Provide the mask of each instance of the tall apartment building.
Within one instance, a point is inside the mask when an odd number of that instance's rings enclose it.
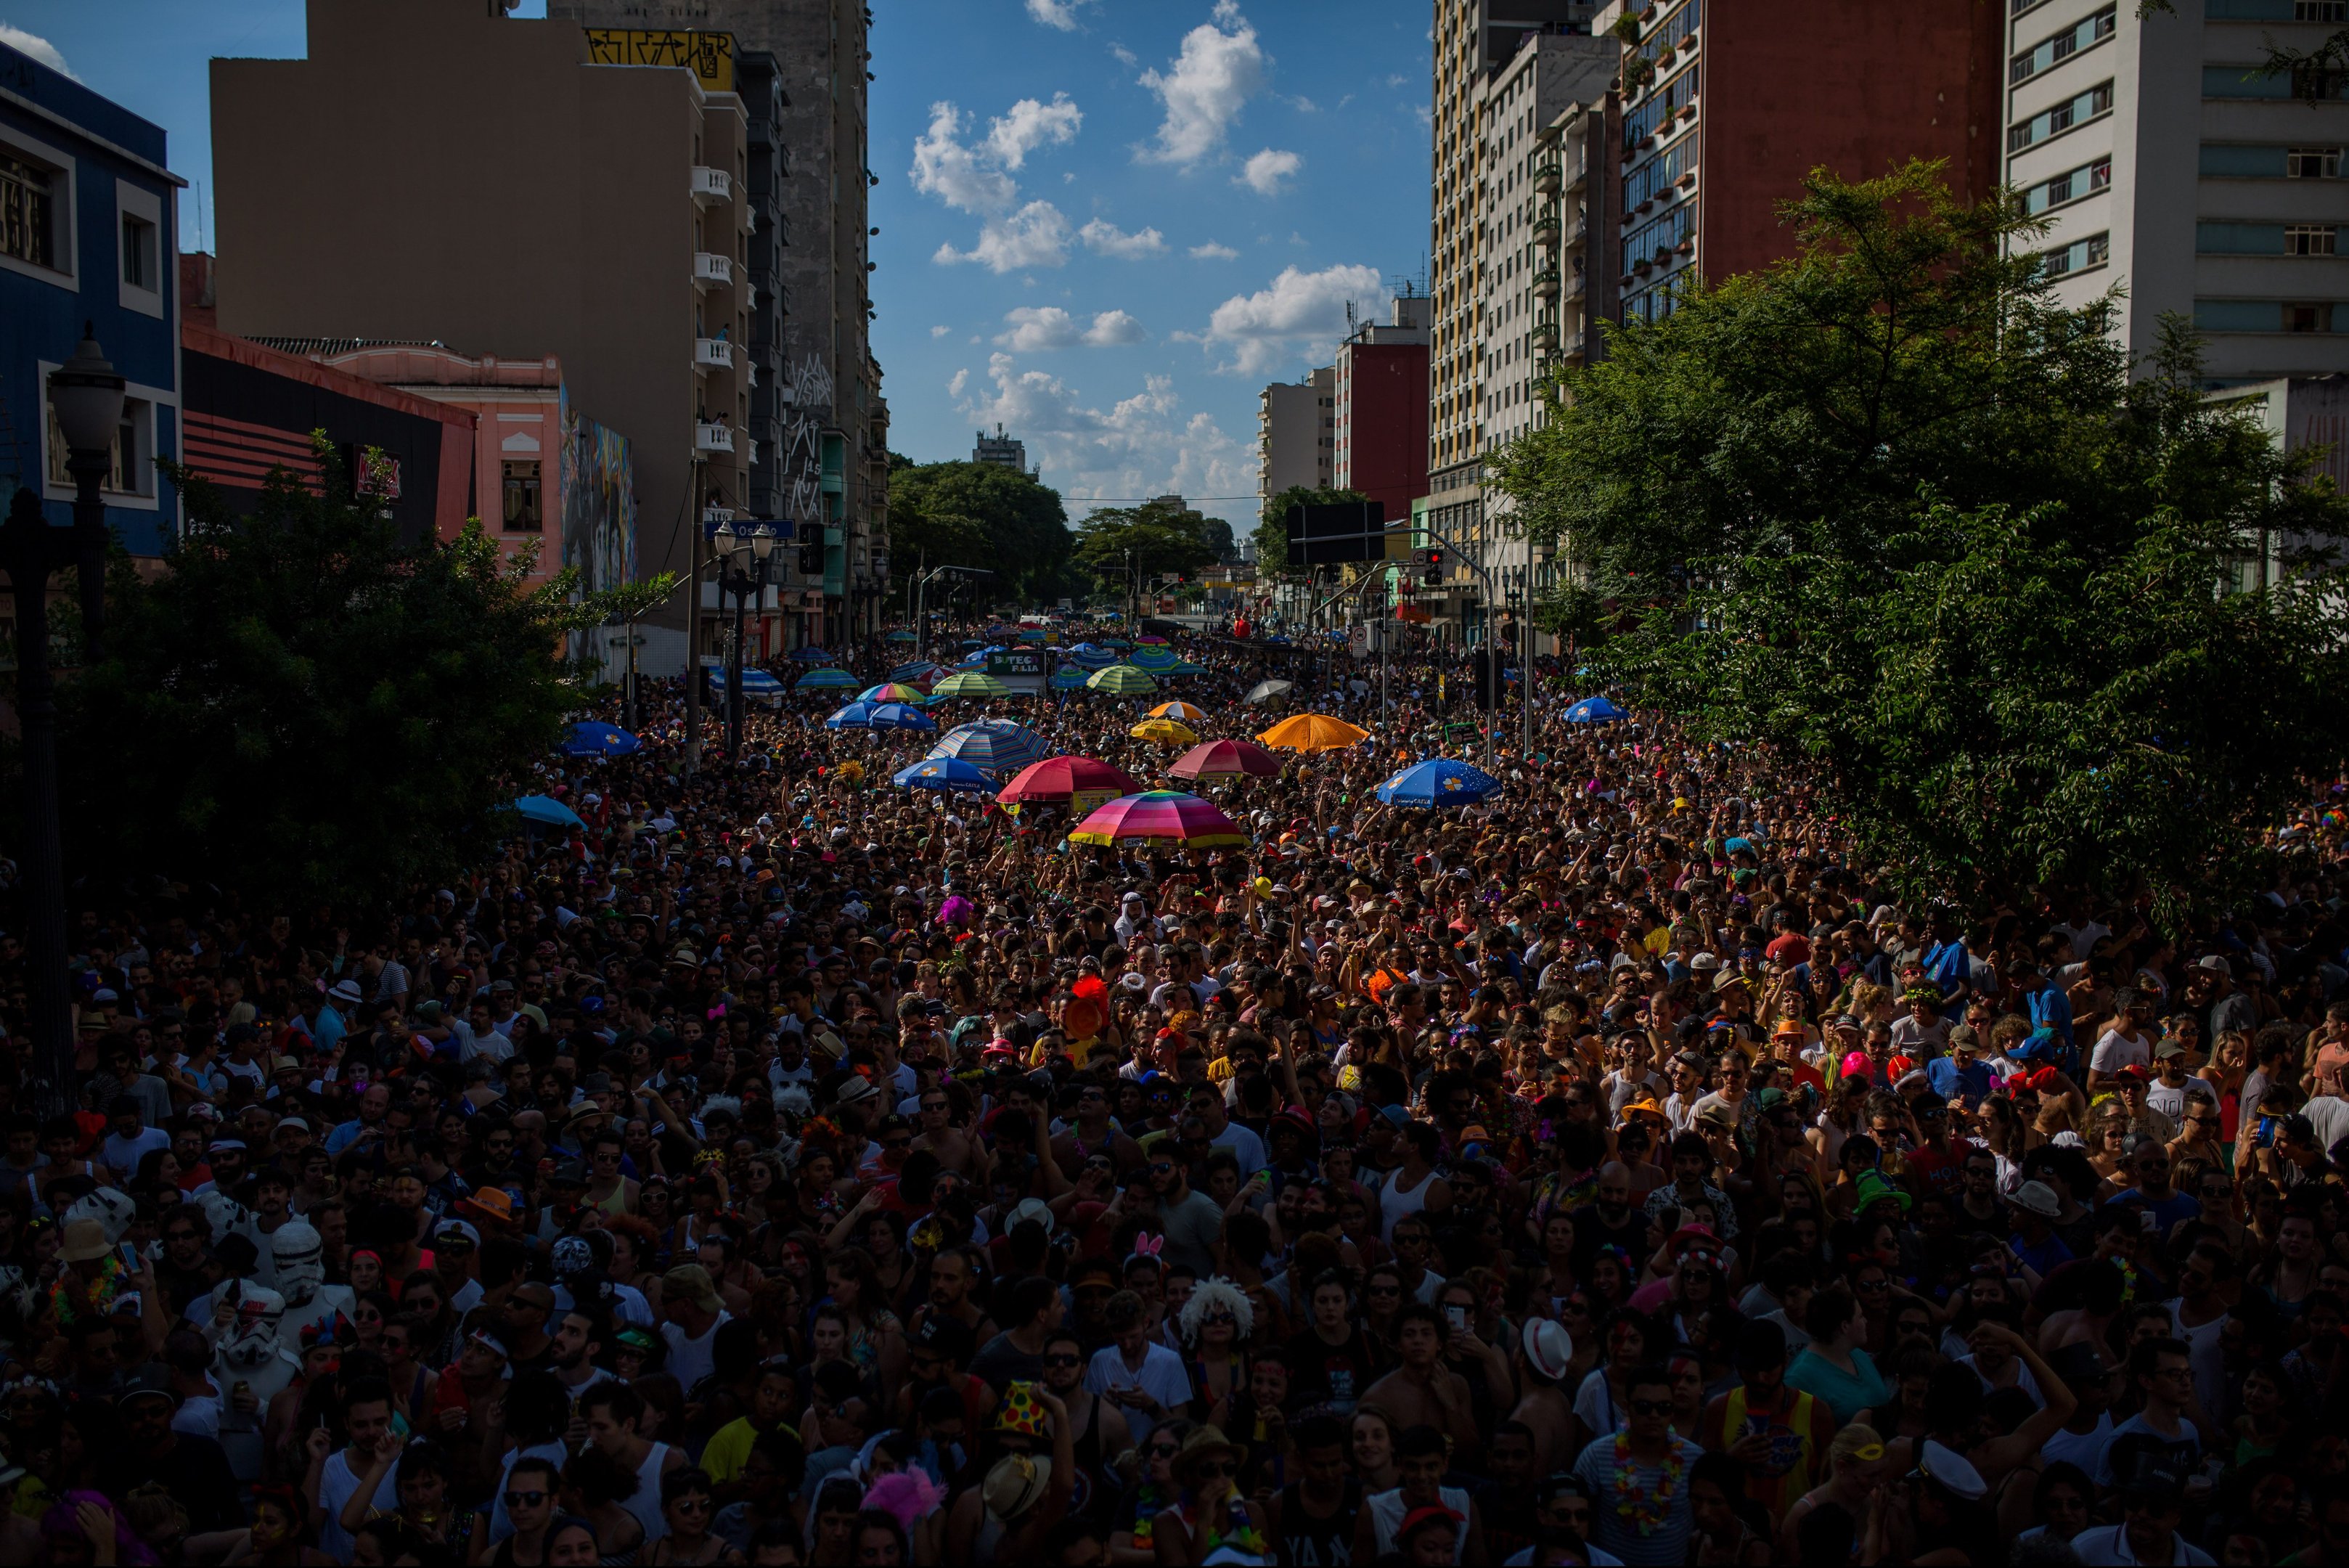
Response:
[[[1537,260],[1533,282],[1532,369],[1537,381],[1557,367],[1577,367],[1604,358],[1605,341],[1599,324],[1621,319],[1616,261],[1620,230],[1620,192],[1613,159],[1620,120],[1620,96],[1611,88],[1593,100],[1572,104],[1543,129],[1537,143],[1533,232]],[[1526,421],[1537,429],[1545,421],[1545,403],[1531,399]]]
[[[1258,452],[1258,512],[1278,493],[1293,486],[1326,488],[1332,484],[1336,425],[1334,366],[1312,369],[1302,382],[1268,384],[1259,393]]]
[[[1331,483],[1339,489],[1352,489],[1383,504],[1390,524],[1408,519],[1413,500],[1425,493],[1427,468],[1429,298],[1409,293],[1392,299],[1390,322],[1361,324],[1340,344],[1332,374]]]
[[[630,441],[641,572],[688,569],[696,556],[691,529],[727,516],[759,517],[752,427],[754,286],[750,278],[751,114],[737,89],[735,43],[722,35],[591,35],[572,22],[510,18],[476,0],[311,0],[305,59],[215,59],[211,78],[220,251],[216,289],[219,327],[234,336],[444,342],[469,355],[559,359],[581,401]],[[681,596],[646,625],[647,669],[682,670],[686,659]],[[705,622],[701,656],[715,654],[717,628]],[[792,593],[820,592],[822,585],[792,581]]]
[[[2341,0],[2206,0],[2142,18],[2131,0],[2014,0],[2006,22],[2005,178],[2050,227],[2026,243],[2040,254],[2058,301],[2084,306],[2119,286],[2113,331],[2137,358],[2155,351],[2164,314],[2189,316],[2202,335],[2205,377],[2216,388],[2349,370],[2349,262],[2338,242],[2349,213],[2342,159],[2349,145],[2349,108],[2335,79],[2318,102],[2296,97],[2292,80],[2260,69],[2270,44],[2307,50],[2349,20]]]
[[[999,423],[992,437],[983,431],[976,432],[971,462],[998,464],[1027,472],[1027,461],[1023,441],[1005,435],[1003,425]]]
[[[780,427],[779,514],[805,522],[819,512],[828,530],[824,589],[855,633],[876,628],[888,576],[887,410],[869,337],[872,319],[869,191],[876,182],[868,161],[869,11],[861,0],[549,0],[549,16],[598,27],[704,30],[731,35],[745,56],[771,61],[775,74],[779,218],[775,280],[784,308],[779,371],[768,406]]]

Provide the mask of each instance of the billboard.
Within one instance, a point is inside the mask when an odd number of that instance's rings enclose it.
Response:
[[[1040,694],[1046,690],[1045,650],[1040,647],[1014,647],[989,653],[985,661],[985,673],[1000,681],[1014,693]]]
[[[1333,566],[1382,559],[1386,556],[1384,503],[1373,501],[1292,505],[1287,516],[1290,564],[1307,566]]]

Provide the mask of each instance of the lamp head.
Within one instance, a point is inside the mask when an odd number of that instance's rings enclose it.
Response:
[[[67,448],[78,452],[105,452],[110,448],[118,431],[125,400],[126,381],[105,358],[93,335],[94,324],[86,323],[85,334],[73,357],[49,374],[50,401]]]
[[[771,558],[778,542],[778,533],[772,526],[762,524],[752,529],[750,536],[751,547],[755,558],[762,563]]]

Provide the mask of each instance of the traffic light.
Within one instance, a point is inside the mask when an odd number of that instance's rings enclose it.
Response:
[[[1413,566],[1424,573],[1423,581],[1428,587],[1435,587],[1441,586],[1446,564],[1444,550],[1439,547],[1423,547],[1413,550]]]
[[[823,572],[824,528],[821,523],[800,523],[796,529],[800,573],[804,577],[821,577]]]
[[[1490,711],[1497,711],[1501,706],[1502,671],[1501,656],[1488,644],[1480,645],[1474,652],[1471,659],[1476,707]]]

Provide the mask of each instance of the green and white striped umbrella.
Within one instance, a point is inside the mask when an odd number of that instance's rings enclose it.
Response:
[[[1093,674],[1086,682],[1090,688],[1114,696],[1144,695],[1157,691],[1156,682],[1146,673],[1128,663],[1111,666]]]

